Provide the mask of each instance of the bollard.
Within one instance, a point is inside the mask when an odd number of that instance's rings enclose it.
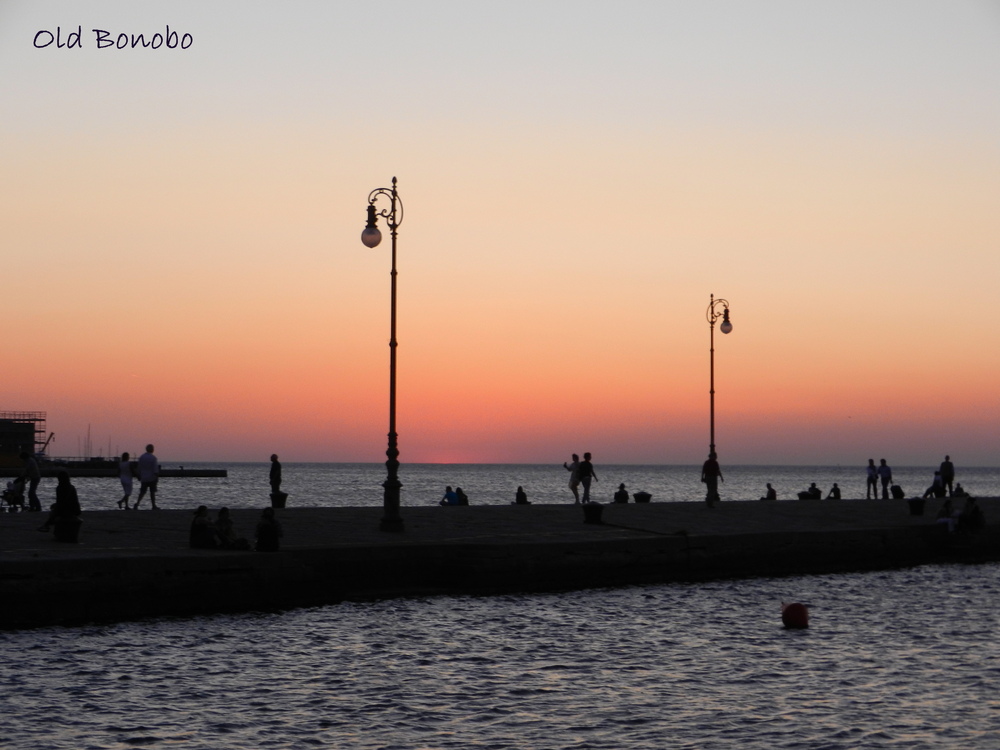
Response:
[[[280,492],[271,493],[270,497],[271,501],[271,508],[285,508],[288,495],[288,493]]]
[[[911,516],[924,516],[925,500],[921,498],[912,498],[907,501],[909,505],[909,511]]]

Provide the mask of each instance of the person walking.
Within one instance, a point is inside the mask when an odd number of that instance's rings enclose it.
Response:
[[[153,510],[157,510],[156,495],[159,471],[158,461],[153,452],[155,447],[150,443],[146,448],[146,452],[138,459],[137,464],[140,483],[140,491],[133,509],[138,509],[141,502],[147,492],[150,494],[151,506]]]
[[[947,490],[948,497],[953,495],[953,484],[955,477],[955,470],[954,465],[951,461],[949,455],[945,455],[945,459],[940,466],[940,472],[942,481]]]
[[[25,461],[22,476],[28,485],[28,489],[29,511],[42,511],[41,503],[38,497],[37,492],[41,477],[39,466],[34,456],[23,450],[19,456]]]
[[[891,469],[887,464],[886,459],[882,458],[877,471],[882,487],[882,499],[889,499],[889,487],[892,481],[892,473]]]
[[[714,451],[709,454],[708,459],[704,462],[702,470],[701,481],[707,485],[706,501],[709,508],[713,507],[716,502],[720,501],[720,497],[718,491],[718,482],[724,481],[720,466],[717,460],[717,455]]]
[[[575,504],[580,504],[580,499],[578,490],[579,484],[579,457],[575,452],[572,456],[572,463],[568,464],[564,462],[564,468],[570,472],[569,486],[575,498]]]
[[[585,504],[590,502],[590,492],[591,480],[599,481],[591,461],[591,453],[585,452],[583,461],[579,463],[578,470],[578,477],[584,488],[582,502]]]
[[[130,454],[126,452],[122,454],[119,464],[119,475],[124,494],[122,499],[117,503],[119,509],[129,510],[129,502],[133,489],[133,468],[130,461]]]
[[[878,499],[878,470],[874,463],[874,459],[870,458],[866,470],[867,483],[866,490],[866,499]]]

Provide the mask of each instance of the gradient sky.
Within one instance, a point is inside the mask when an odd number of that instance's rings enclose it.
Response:
[[[993,320],[1000,263],[1000,2],[777,2],[36,2],[0,0],[0,230],[4,329],[0,410],[47,410],[51,455],[77,455],[90,428],[94,454],[156,447],[162,461],[209,460],[383,461],[388,403],[389,251],[360,244],[368,192],[397,178],[406,213],[399,239],[399,429],[401,462],[559,462],[588,449],[600,463],[697,463],[708,447],[709,294],[730,300],[734,332],[716,339],[716,440],[723,464],[861,464],[884,456],[895,465],[935,465],[949,452],[958,465],[1000,465],[1000,336]],[[97,49],[93,29],[151,36],[167,27],[194,39],[189,49]],[[82,48],[34,47],[36,31],[83,28]]]

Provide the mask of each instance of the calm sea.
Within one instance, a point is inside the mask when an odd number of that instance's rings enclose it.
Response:
[[[4,667],[0,671],[0,747],[22,750],[93,750],[142,747],[229,750],[233,748],[524,748],[636,750],[650,748],[917,748],[1000,748],[1000,607],[1000,565],[932,566],[889,572],[637,587],[556,594],[486,598],[445,597],[344,604],[290,612],[144,621],[98,626],[0,633]],[[811,629],[787,632],[780,627],[779,602],[799,600],[811,607]]]
[[[403,505],[433,505],[441,499],[445,486],[462,487],[473,504],[510,504],[519,485],[524,487],[532,503],[565,503],[574,500],[568,488],[568,473],[561,465],[431,464],[404,464],[400,469]],[[386,471],[384,464],[285,463],[283,490],[289,493],[289,505],[325,507],[381,505]],[[725,466],[720,492],[724,501],[756,501],[765,494],[768,481],[777,489],[779,499],[792,499],[814,481],[826,494],[835,481],[847,498],[865,497],[864,466]],[[268,463],[184,464],[188,468],[207,467],[228,469],[228,478],[183,479],[165,478],[160,481],[158,503],[167,508],[185,508],[205,504],[211,507],[261,507],[269,504]],[[607,503],[622,482],[630,492],[646,491],[657,501],[704,501],[705,487],[700,481],[700,466],[596,465],[599,481],[592,485],[592,498]],[[74,479],[84,509],[112,508],[121,495],[117,479]],[[1000,468],[967,468],[958,466],[957,479],[971,494],[982,497],[1000,496]],[[901,485],[909,496],[922,494],[932,482],[934,467],[894,467],[894,481]],[[54,498],[55,479],[45,479],[40,490],[44,505],[48,496]],[[164,463],[170,469],[182,464]]]

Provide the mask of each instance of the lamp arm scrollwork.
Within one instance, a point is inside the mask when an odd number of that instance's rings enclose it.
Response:
[[[722,317],[729,310],[729,304],[727,300],[720,298],[716,300],[713,296],[706,313],[706,318],[710,325],[714,326],[719,317]],[[721,306],[722,310],[721,312],[716,309]]]
[[[376,215],[385,219],[390,230],[394,230],[401,225],[403,218],[403,206],[396,190],[396,178],[393,177],[393,188],[378,188],[372,191],[368,197],[368,204],[371,206],[376,206]],[[378,209],[377,204],[381,197],[387,198],[389,202],[389,206]]]

